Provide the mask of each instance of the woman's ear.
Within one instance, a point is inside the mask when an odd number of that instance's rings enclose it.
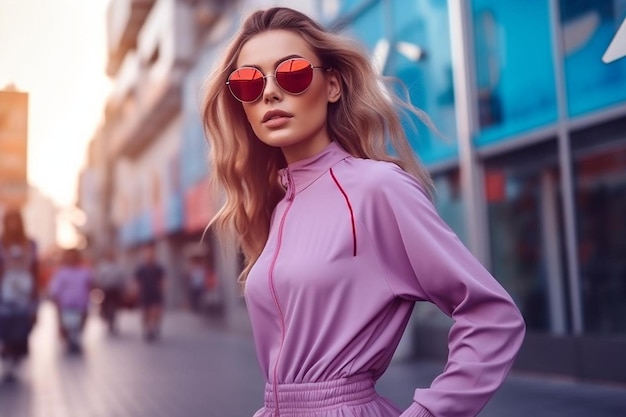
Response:
[[[334,70],[330,70],[327,76],[328,96],[328,102],[333,103],[337,102],[341,96],[341,83],[339,78],[337,74]]]

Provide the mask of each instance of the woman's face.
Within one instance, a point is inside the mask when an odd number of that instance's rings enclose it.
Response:
[[[288,163],[313,156],[331,142],[326,129],[327,109],[328,103],[335,102],[340,98],[340,85],[336,75],[321,68],[314,68],[312,82],[306,91],[298,95],[290,94],[277,85],[274,75],[277,66],[287,58],[300,57],[307,59],[315,66],[323,65],[303,38],[294,32],[283,30],[272,30],[254,36],[243,45],[236,63],[238,68],[243,66],[257,67],[266,77],[265,87],[260,97],[252,103],[242,103],[247,118],[253,130],[260,140],[270,146],[281,148]]]

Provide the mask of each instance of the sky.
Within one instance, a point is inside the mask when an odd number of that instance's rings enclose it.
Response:
[[[73,206],[76,200],[78,174],[85,161],[87,146],[103,116],[103,107],[112,82],[105,75],[106,57],[106,10],[109,0],[0,0],[0,89],[13,82],[19,90],[29,93],[28,172],[29,182],[55,201],[61,207]]]

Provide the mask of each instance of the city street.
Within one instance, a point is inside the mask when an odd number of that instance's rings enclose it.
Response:
[[[263,402],[263,385],[250,336],[247,331],[229,331],[219,328],[208,320],[185,312],[169,312],[165,319],[162,339],[155,343],[146,343],[141,337],[138,314],[126,311],[121,317],[120,335],[108,335],[98,317],[93,314],[85,333],[85,350],[83,356],[68,356],[58,342],[54,312],[50,304],[43,304],[40,318],[31,340],[31,356],[22,364],[18,383],[0,385],[0,416],[5,417],[238,417],[251,416]],[[562,379],[513,373],[502,388],[479,416],[484,417],[546,417],[550,416],[585,417],[626,417],[626,387],[597,384],[582,384]],[[377,389],[402,407],[410,402],[414,388],[427,386],[441,367],[437,363],[393,363]]]

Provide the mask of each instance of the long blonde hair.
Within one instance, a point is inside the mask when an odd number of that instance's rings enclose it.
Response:
[[[429,175],[417,160],[403,130],[400,114],[410,112],[427,121],[423,112],[392,93],[393,88],[385,89],[380,85],[388,79],[378,75],[361,45],[343,36],[326,31],[306,15],[288,8],[278,7],[252,13],[245,21],[241,29],[228,48],[222,61],[207,79],[202,106],[205,132],[210,142],[211,181],[225,192],[224,204],[211,221],[221,232],[234,230],[245,259],[245,266],[240,276],[240,282],[244,283],[248,273],[263,249],[268,236],[271,215],[278,202],[285,194],[278,180],[277,171],[287,165],[280,148],[270,147],[258,139],[247,120],[241,104],[231,95],[226,86],[227,77],[234,69],[242,46],[250,39],[260,33],[273,30],[288,30],[299,34],[311,47],[324,67],[331,67],[340,78],[342,95],[338,102],[329,104],[327,126],[330,137],[354,157],[395,162],[403,169],[415,176],[429,193],[433,189]],[[393,148],[397,157],[388,155],[389,145]]]

